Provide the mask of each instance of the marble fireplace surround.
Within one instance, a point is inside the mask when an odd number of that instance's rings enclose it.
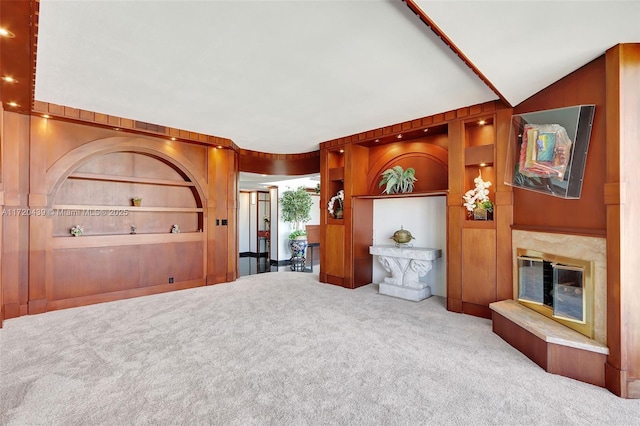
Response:
[[[518,294],[518,282],[517,249],[527,249],[560,256],[585,260],[593,262],[594,268],[593,280],[594,288],[594,340],[606,346],[606,316],[607,312],[606,287],[606,239],[601,237],[583,236],[566,234],[535,232],[519,230],[512,230],[513,265],[512,267],[514,288],[513,292],[514,296]]]

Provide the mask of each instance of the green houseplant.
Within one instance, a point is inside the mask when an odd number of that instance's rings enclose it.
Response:
[[[306,236],[306,232],[304,228],[304,223],[308,222],[311,219],[310,212],[312,201],[311,197],[304,187],[300,187],[295,190],[288,190],[283,192],[279,200],[282,211],[282,218],[284,222],[292,223],[293,232],[290,235],[289,239],[294,239],[297,237]]]
[[[312,201],[311,197],[304,187],[300,187],[295,190],[288,190],[283,192],[279,200],[282,211],[282,218],[284,222],[288,222],[292,224],[293,230],[289,236],[289,247],[292,254],[291,261],[291,270],[298,270],[299,266],[304,266],[305,251],[307,246],[306,231],[303,224],[311,219],[310,212]]]
[[[415,176],[415,169],[410,167],[405,170],[400,166],[395,166],[386,170],[381,174],[382,178],[379,184],[379,187],[386,185],[382,193],[390,194],[399,193],[408,193],[413,192],[414,184],[417,179]]]

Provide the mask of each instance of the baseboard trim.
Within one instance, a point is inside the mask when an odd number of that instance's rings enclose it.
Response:
[[[259,258],[257,257],[264,258],[268,257],[268,253],[264,252],[259,253],[255,252],[240,252],[239,255],[240,258],[250,257],[255,258]]]

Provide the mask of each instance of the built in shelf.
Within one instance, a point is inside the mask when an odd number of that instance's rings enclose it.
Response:
[[[465,166],[493,165],[494,159],[494,144],[488,144],[486,145],[473,146],[465,148]]]
[[[335,168],[329,168],[329,180],[332,181],[343,181],[344,179],[344,167],[337,167]]]
[[[465,220],[463,226],[464,228],[485,229],[495,229],[494,220]]]
[[[444,196],[448,195],[448,190],[437,190],[433,191],[429,191],[417,192],[394,194],[365,195],[359,195],[352,197],[359,199],[377,199],[400,198],[410,198],[423,197],[440,196]]]
[[[77,237],[70,236],[56,237],[52,238],[52,249],[65,249],[80,248],[103,247],[123,246],[185,242],[203,241],[205,237],[204,232],[192,232],[172,233],[168,232],[166,233],[140,234],[95,235],[84,235]]]
[[[167,212],[190,213],[198,213],[203,212],[203,208],[164,207],[142,206],[123,206],[101,205],[79,205],[76,204],[72,205],[54,205],[52,209],[59,210],[102,211],[123,211],[125,210],[130,212],[134,211],[145,212]]]
[[[77,179],[99,181],[133,183],[157,185],[172,186],[180,186],[191,187],[196,185],[193,182],[187,181],[182,181],[163,179],[146,178],[138,177],[119,176],[102,174],[82,173],[74,173],[69,176],[70,179]]]

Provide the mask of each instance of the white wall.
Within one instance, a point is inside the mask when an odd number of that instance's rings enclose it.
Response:
[[[427,282],[430,286],[433,295],[446,296],[446,196],[434,196],[429,197],[400,198],[378,199],[374,200],[373,227],[373,244],[396,244],[391,238],[395,231],[402,227],[410,232],[415,239],[411,241],[413,246],[440,249],[442,250],[442,257],[434,262],[433,269],[424,277],[419,280]],[[382,268],[376,256],[374,256],[373,269],[373,283],[380,283],[389,273]]]
[[[239,195],[238,226],[238,236],[239,252],[241,253],[250,251],[249,219],[250,205],[250,194],[242,191]]]
[[[271,219],[270,228],[270,233],[271,237],[270,244],[270,259],[274,260],[278,260],[279,236],[279,217],[278,204],[279,206],[278,197],[278,188],[270,188],[269,192],[270,194],[271,207],[270,214]]]
[[[257,202],[257,193],[253,192],[250,195],[250,201],[253,197],[256,203],[256,204],[249,203],[249,222],[248,226],[249,240],[249,244],[250,252],[256,253],[258,252],[257,241],[257,223],[258,219]]]

